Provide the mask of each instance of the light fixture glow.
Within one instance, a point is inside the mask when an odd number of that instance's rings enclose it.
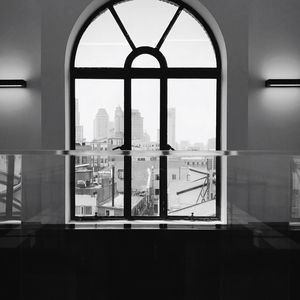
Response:
[[[27,84],[25,80],[20,80],[11,79],[7,80],[0,80],[0,88],[24,88],[28,85]]]
[[[265,81],[265,86],[268,87],[300,87],[300,79],[270,79]]]

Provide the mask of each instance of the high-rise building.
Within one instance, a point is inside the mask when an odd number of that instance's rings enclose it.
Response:
[[[176,126],[175,128],[176,120],[176,108],[169,108],[168,111],[168,142],[172,147],[176,147],[176,136],[175,138],[176,130]]]
[[[94,139],[97,140],[108,138],[109,117],[107,111],[103,108],[99,108],[94,120]]]
[[[209,138],[207,142],[207,149],[210,150],[216,150],[216,139],[214,138]]]
[[[115,112],[114,123],[114,127],[115,137],[123,137],[124,135],[124,113],[119,105],[117,108],[116,106]]]
[[[82,144],[84,140],[83,133],[83,127],[80,123],[80,116],[79,105],[79,101],[76,97],[75,102],[75,119],[76,125],[75,129],[76,129],[75,135],[76,139],[76,143],[78,143]]]
[[[109,121],[108,124],[108,138],[112,138],[116,135],[115,134],[114,122]]]
[[[144,134],[143,138],[143,142],[148,143],[150,143],[151,139],[150,135],[145,131]]]
[[[143,124],[143,118],[141,115],[140,111],[135,109],[132,109],[132,114],[131,112],[132,120],[132,140],[142,140],[144,135]]]

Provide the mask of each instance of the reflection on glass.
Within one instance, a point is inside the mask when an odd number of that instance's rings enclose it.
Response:
[[[160,80],[138,79],[133,79],[132,82],[132,112],[131,116],[132,128],[132,150],[159,150],[159,127],[160,95]]]
[[[123,157],[95,156],[75,156],[75,215],[78,217],[86,217],[105,216],[109,217],[124,216],[124,168]]]
[[[168,158],[168,215],[171,216],[206,217],[211,217],[216,216],[216,160],[212,157],[185,157],[180,158]]]
[[[131,198],[132,206],[132,216],[157,216],[159,211],[159,182],[160,178],[159,173],[159,157],[133,157],[132,160],[132,194]]]
[[[155,47],[160,39],[176,11],[177,7],[162,1],[152,0],[140,0],[136,1],[128,1],[115,5],[115,9],[136,47],[147,46]]]
[[[18,220],[21,218],[21,210],[22,206],[21,199],[22,192],[21,169],[21,164],[22,160],[20,155],[0,155],[0,220],[9,220],[13,219]]]
[[[169,79],[168,82],[168,143],[177,150],[216,150],[216,79]]]
[[[294,219],[300,219],[300,158],[295,158],[293,159],[292,170],[292,199],[291,218]]]
[[[127,56],[131,51],[130,47],[118,25],[109,10],[106,10],[92,22],[84,33],[79,43],[76,55],[75,62],[75,67],[123,67]]]
[[[216,67],[216,56],[210,39],[206,32],[200,23],[193,17],[189,13],[182,11],[162,46],[161,51],[166,58],[169,66],[172,67]]]

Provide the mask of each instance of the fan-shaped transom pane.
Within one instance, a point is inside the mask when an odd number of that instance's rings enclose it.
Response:
[[[159,63],[156,58],[151,55],[147,54],[143,54],[135,58],[132,64],[132,67],[137,68],[158,68],[160,67]]]
[[[132,49],[112,14],[109,10],[105,10],[89,25],[81,38],[77,49],[75,63],[75,67],[123,67],[126,59]],[[169,67],[216,67],[216,58],[214,49],[209,36],[199,21],[183,9],[161,46],[160,50],[165,57]],[[177,10],[179,6],[158,0],[132,0],[115,4],[114,8],[123,25],[135,47],[148,46],[155,48],[166,30]],[[144,57],[138,59],[135,63],[135,67],[153,67],[150,62],[150,59]]]
[[[105,10],[102,14],[97,17],[88,27],[84,33],[79,43],[76,54],[75,65],[77,67],[123,67],[127,56],[128,56],[131,51],[130,47],[118,25],[109,10]]]
[[[214,49],[209,36],[201,24],[192,16],[186,12],[182,11],[169,34],[161,47],[161,51],[165,56],[169,66],[178,67],[216,67],[216,58]]]

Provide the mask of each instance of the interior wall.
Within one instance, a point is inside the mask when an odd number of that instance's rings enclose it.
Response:
[[[41,23],[40,4],[38,0],[28,0],[24,1],[14,0],[2,0],[0,14],[0,79],[26,79],[29,86],[25,89],[0,89],[0,149],[39,149],[41,146],[41,44]]]
[[[297,0],[277,0],[267,1],[253,0],[250,7],[249,30],[249,110],[248,114],[249,124],[249,149],[282,150],[300,150],[299,130],[300,126],[300,88],[264,88],[264,81],[267,79],[286,78],[300,78],[300,41],[299,37],[300,15],[300,2]]]
[[[227,149],[260,149],[295,150],[299,148],[298,130],[300,123],[299,89],[264,89],[264,80],[268,78],[287,77],[300,77],[300,43],[298,35],[300,4],[297,0],[250,0],[227,0],[225,5],[218,0],[201,0],[201,4],[205,6],[217,23],[223,35],[227,52]],[[75,24],[82,17],[82,12],[88,7],[100,5],[102,1],[83,0],[79,1],[67,0],[25,0],[3,0],[0,15],[0,74],[2,78],[13,77],[28,79],[28,88],[20,89],[0,90],[0,145],[2,149],[12,148],[27,149],[25,148],[65,149],[66,81],[65,64],[67,44]],[[258,161],[239,162],[233,160],[229,166],[228,201],[264,220],[287,220],[289,216],[289,180],[287,163],[283,166],[281,162],[263,163]],[[57,202],[65,198],[64,181],[63,175],[52,179],[63,187],[50,192],[46,189],[35,195],[45,195],[44,208],[49,204],[57,214],[64,216],[64,206]],[[256,183],[258,167],[263,168],[266,175],[258,178],[268,189],[261,189],[253,184],[244,185],[246,179]],[[285,171],[286,177],[278,184],[268,177],[277,174],[280,169]],[[39,201],[38,196],[26,194],[30,202]],[[188,0],[192,7],[197,8],[198,0]],[[50,162],[45,162],[45,168],[51,168]],[[282,192],[276,194],[277,188]],[[42,189],[43,184],[36,187]],[[59,217],[57,222],[64,219]]]
[[[249,135],[249,149],[260,150],[299,151],[300,147],[299,131],[300,125],[300,88],[264,88],[265,79],[288,78],[300,78],[300,42],[299,38],[300,16],[300,2],[296,0],[283,1],[279,0],[265,1],[255,0],[251,2],[249,14],[249,98],[248,113]],[[249,192],[248,207],[249,213],[259,220],[274,222],[286,222],[290,220],[291,177],[291,163],[292,157],[274,155],[254,158],[250,158],[248,175],[250,184],[248,188]]]

